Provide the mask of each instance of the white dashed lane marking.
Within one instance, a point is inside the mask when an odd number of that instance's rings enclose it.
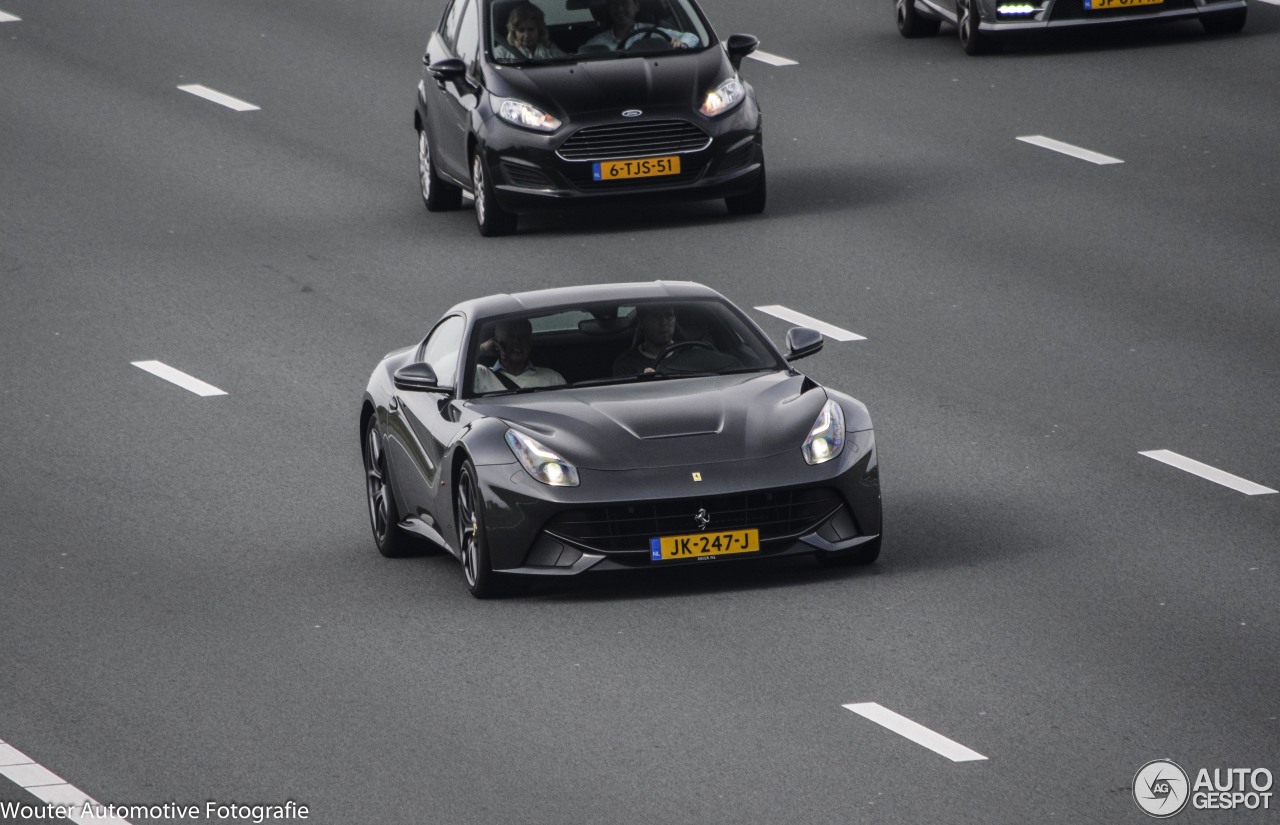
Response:
[[[1047,137],[1037,135],[1035,136],[1019,136],[1017,140],[1100,165],[1119,164],[1125,161],[1078,147]]]
[[[163,363],[158,361],[136,361],[132,365],[203,397],[227,395],[226,392]]]
[[[1274,494],[1279,491],[1255,483],[1168,450],[1155,450],[1151,451],[1140,451],[1139,454],[1248,495]]]
[[[194,95],[237,111],[257,111],[260,107],[198,84],[179,85],[177,88]]]
[[[802,325],[816,330],[837,341],[849,341],[866,340],[865,337],[811,317],[779,305],[756,306],[755,309],[786,321]]]
[[[847,709],[884,727],[955,762],[987,760],[987,757],[892,711],[874,702],[842,705]]]
[[[0,23],[11,22],[20,22],[21,18],[11,14],[1,11],[0,12]]]
[[[793,60],[766,52],[757,50],[748,56],[754,59],[774,66],[785,66],[798,65],[798,62]]]
[[[98,802],[2,740],[0,740],[0,774],[16,784],[46,804],[52,806],[62,806],[74,810],[75,814],[66,818],[81,825],[91,822],[112,825],[131,825],[126,820],[113,816],[98,817],[91,808],[88,817],[84,816],[86,806],[102,807]]]

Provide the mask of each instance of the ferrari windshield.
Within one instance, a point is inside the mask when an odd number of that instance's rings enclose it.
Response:
[[[671,379],[694,376],[785,369],[786,364],[767,340],[733,308],[716,300],[675,300],[663,302],[642,302],[599,304],[483,320],[476,324],[467,350],[471,381],[470,394],[543,391],[573,386]]]
[[[489,53],[498,64],[531,64],[569,60],[605,59],[636,54],[702,48],[710,44],[712,37],[701,16],[688,0],[490,0],[488,21]]]

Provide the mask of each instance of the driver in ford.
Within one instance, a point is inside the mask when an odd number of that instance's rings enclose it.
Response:
[[[640,8],[639,0],[609,0],[608,6],[612,25],[586,41],[581,50],[586,51],[594,47],[604,47],[610,50],[625,50],[650,38],[666,40],[671,48],[683,49],[700,45],[699,38],[694,34],[672,30],[645,23],[637,24],[636,16]]]

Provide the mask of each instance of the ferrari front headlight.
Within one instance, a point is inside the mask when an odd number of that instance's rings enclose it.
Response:
[[[715,89],[708,93],[700,109],[701,113],[710,117],[715,117],[731,109],[740,103],[746,96],[745,88],[739,79],[735,76],[725,80]]]
[[[504,99],[499,106],[497,113],[500,118],[515,125],[544,132],[552,132],[560,127],[561,121],[557,118],[526,102],[515,99]]]
[[[843,411],[835,400],[828,400],[813,425],[801,448],[807,463],[811,465],[821,464],[837,457],[842,451],[845,440],[845,423]]]
[[[538,481],[553,486],[579,486],[579,477],[577,469],[563,458],[533,438],[508,428],[505,436],[505,440],[516,457],[527,472]]]

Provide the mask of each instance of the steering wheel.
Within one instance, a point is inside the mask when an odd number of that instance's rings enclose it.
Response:
[[[714,351],[715,347],[711,344],[705,341],[697,340],[682,341],[674,342],[664,347],[655,360],[653,367],[656,371],[660,364],[676,353],[692,349],[705,349]]]
[[[648,24],[642,27],[637,26],[630,35],[626,37],[620,45],[619,50],[625,51],[642,44],[648,39],[657,39],[665,48],[672,48],[671,38],[667,35],[655,24]]]

